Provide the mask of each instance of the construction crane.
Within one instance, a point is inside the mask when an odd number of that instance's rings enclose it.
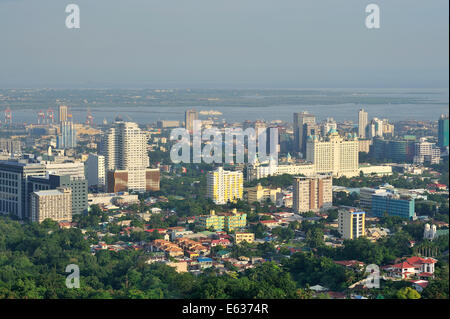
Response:
[[[91,112],[90,108],[88,108],[87,113],[86,120],[86,124],[92,126],[93,124],[93,120],[94,118]]]
[[[52,123],[53,125],[54,121],[54,112],[52,108],[48,108],[47,113],[47,121],[48,123]]]
[[[43,110],[41,110],[38,112],[37,119],[38,124],[43,124],[45,121],[45,112],[44,114]]]
[[[12,122],[12,112],[10,108],[8,107],[7,107],[4,113],[5,120],[5,124],[10,124],[11,126]]]

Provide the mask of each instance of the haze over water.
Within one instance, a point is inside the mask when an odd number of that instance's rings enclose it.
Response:
[[[279,120],[292,122],[292,113],[305,110],[315,115],[319,121],[331,117],[338,121],[350,120],[356,122],[358,109],[363,108],[369,113],[369,117],[387,118],[392,121],[407,120],[437,120],[440,114],[448,113],[449,95],[448,89],[292,89],[212,90],[189,89],[169,90],[139,89],[120,90],[112,89],[49,90],[0,90],[0,108],[10,107],[13,111],[13,121],[17,123],[37,123],[37,111],[42,110],[46,111],[50,106],[56,112],[58,105],[65,104],[69,106],[75,122],[81,123],[85,121],[87,111],[89,107],[94,117],[94,123],[100,124],[105,119],[110,123],[118,114],[125,119],[143,124],[152,123],[158,120],[184,120],[185,109],[194,108],[198,110],[219,110],[223,115],[212,115],[220,120],[224,119],[228,122],[241,122],[245,120],[264,120],[268,121]],[[211,117],[204,115],[201,119]]]

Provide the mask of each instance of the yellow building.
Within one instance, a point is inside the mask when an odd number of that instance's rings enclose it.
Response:
[[[365,236],[365,212],[352,210],[340,210],[338,217],[338,230],[341,235],[344,239],[355,239],[362,236]]]
[[[270,188],[266,188],[258,184],[257,186],[249,188],[248,189],[247,193],[248,203],[252,203],[257,202],[261,203],[266,202],[269,198],[272,203],[276,203],[276,198],[278,193],[281,193],[281,188],[272,189]]]
[[[211,228],[215,230],[223,230],[224,228],[224,216],[216,215],[214,210],[211,210],[210,215],[205,215],[199,216],[198,221],[199,226],[205,229],[209,229]]]
[[[253,243],[255,239],[255,235],[254,233],[250,233],[238,232],[236,233],[235,234],[235,242],[236,244],[240,244],[241,242],[245,241],[248,243]]]
[[[223,214],[224,218],[224,224],[225,230],[229,232],[238,229],[246,227],[246,216],[248,216],[244,213],[239,212],[235,209],[230,213],[225,213]]]
[[[218,169],[207,174],[207,197],[211,198],[216,204],[225,204],[230,201],[231,202],[238,200],[243,198],[243,173],[240,171],[225,171],[221,166]]]

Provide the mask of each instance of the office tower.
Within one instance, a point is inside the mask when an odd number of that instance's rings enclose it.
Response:
[[[332,207],[332,177],[325,175],[318,175],[313,177],[298,177],[294,178],[293,207],[294,212],[301,213],[311,211],[318,211],[322,209]]]
[[[46,174],[44,165],[39,163],[33,163],[27,160],[21,160],[17,161],[0,161],[0,213],[12,214],[20,219],[30,219],[30,214],[29,195],[30,193],[27,181],[27,176],[45,176]]]
[[[59,123],[67,122],[68,120],[68,107],[64,105],[60,105],[59,108]]]
[[[415,199],[408,196],[404,196],[386,191],[382,193],[372,195],[372,202],[371,213],[377,217],[392,216],[397,216],[402,218],[413,219],[415,216]]]
[[[358,137],[362,139],[365,139],[366,137],[368,122],[368,114],[364,109],[360,109],[358,113]]]
[[[306,155],[307,149],[307,143],[308,137],[313,136],[320,136],[320,128],[317,124],[313,123],[306,123],[303,125],[303,129],[302,138],[303,136],[302,149],[303,157],[307,157],[307,153]]]
[[[355,239],[362,236],[365,236],[365,212],[361,211],[351,210],[345,210],[343,209],[338,211],[338,230],[341,235],[343,239]]]
[[[88,186],[96,186],[102,189],[106,185],[105,162],[105,157],[102,155],[94,154],[90,153],[86,162],[87,170]]]
[[[225,204],[229,201],[233,201],[243,198],[243,173],[240,171],[226,171],[221,167],[220,167],[214,171],[207,173],[207,197],[212,199],[216,204]]]
[[[44,177],[30,176],[28,178],[28,188],[30,192],[45,190],[52,190],[63,187],[71,189],[71,196],[72,198],[71,203],[72,215],[81,214],[87,211],[88,205],[88,182],[84,177],[67,175],[53,175],[51,174]]]
[[[69,121],[65,121],[60,124],[60,135],[57,136],[57,148],[59,149],[74,148],[77,146],[76,135],[76,130],[75,130],[73,122]]]
[[[102,147],[102,154],[105,158],[105,172],[112,171],[117,171],[126,172],[126,185],[129,190],[146,191],[146,170],[149,165],[149,160],[147,148],[147,135],[140,129],[136,123],[119,121],[115,122],[113,127],[103,136]],[[107,172],[106,183],[109,185],[108,176],[114,176]]]
[[[449,117],[448,113],[447,115],[442,114],[439,119],[438,124],[438,146],[442,148],[448,147],[449,145]]]
[[[199,119],[199,112],[194,109],[190,109],[185,111],[185,128],[190,132],[192,132],[194,127],[194,121]]]
[[[430,164],[439,164],[440,160],[441,151],[439,147],[437,147],[435,143],[427,142],[425,138],[421,138],[420,141],[415,143],[415,153],[413,161],[416,164],[422,164],[426,162]]]
[[[308,123],[315,124],[316,122],[315,116],[305,111],[304,111],[300,113],[295,113],[293,114],[294,118],[293,124],[294,138],[294,151],[297,152],[303,153],[304,151],[302,148],[303,144],[303,140],[306,139],[306,136],[303,136],[303,128],[304,124]]]
[[[59,188],[51,190],[44,190],[31,193],[31,221],[40,223],[46,219],[51,219],[55,221],[72,221],[72,204],[71,199],[72,197],[70,188]]]
[[[359,142],[355,134],[349,134],[346,138],[340,137],[338,133],[332,130],[326,138],[320,138],[316,136],[309,136],[307,143],[307,161],[313,163],[315,168],[315,172],[319,174],[331,174],[334,176],[357,176],[359,173],[359,159],[358,155],[359,146]]]

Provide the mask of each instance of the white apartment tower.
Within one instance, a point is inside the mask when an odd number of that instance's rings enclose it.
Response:
[[[366,137],[367,128],[368,124],[368,114],[364,109],[360,109],[358,113],[358,137],[361,139],[365,139]]]
[[[149,160],[147,148],[147,135],[140,129],[136,123],[119,121],[116,121],[114,125],[104,136],[102,143],[102,153],[105,163],[105,171],[124,170],[128,171],[128,188],[135,190],[145,190],[146,186],[146,169],[149,165]]]

